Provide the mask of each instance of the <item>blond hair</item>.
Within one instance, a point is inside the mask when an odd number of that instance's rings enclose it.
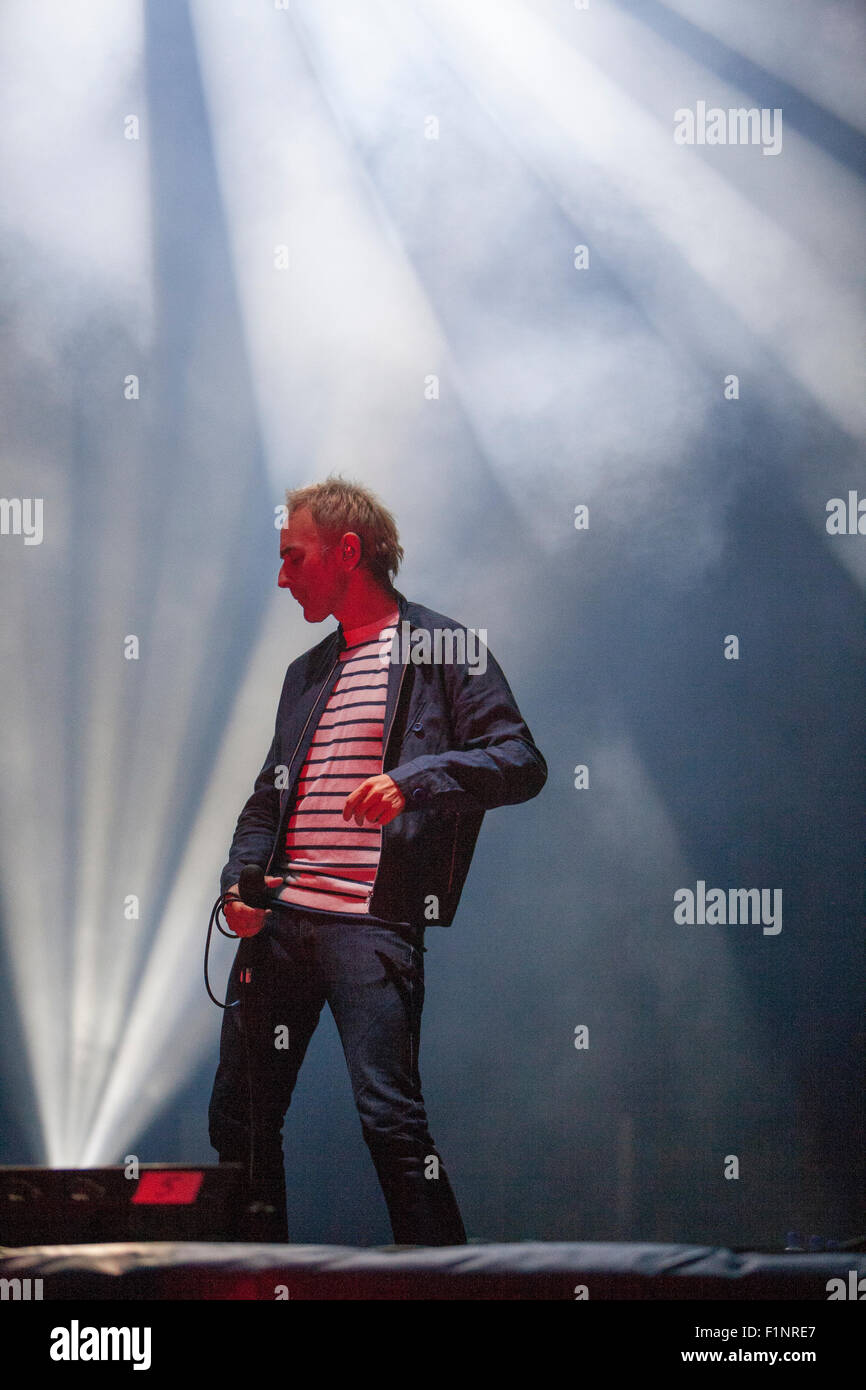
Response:
[[[397,572],[404,553],[399,541],[396,523],[392,514],[369,489],[332,474],[322,482],[286,491],[286,501],[290,515],[297,510],[307,507],[318,529],[330,543],[337,541],[347,532],[357,533],[361,542],[361,563],[367,567],[375,581],[387,589],[392,587],[392,578]]]

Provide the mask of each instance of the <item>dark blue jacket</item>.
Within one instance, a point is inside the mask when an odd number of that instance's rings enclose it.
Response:
[[[382,828],[382,850],[368,910],[386,920],[451,925],[486,810],[529,800],[540,792],[547,778],[547,766],[524,721],[504,674],[487,648],[483,674],[465,662],[390,664],[386,702],[383,769],[401,790],[406,803],[402,812]],[[284,837],[299,774],[336,676],[339,654],[346,646],[342,625],[288,666],[278,707],[274,737],[252,793],[240,815],[221,880],[222,892],[235,884],[245,863],[258,864],[267,872]],[[395,590],[401,620],[414,629],[467,631],[448,617],[411,602]],[[275,788],[278,767],[288,768],[283,791]]]

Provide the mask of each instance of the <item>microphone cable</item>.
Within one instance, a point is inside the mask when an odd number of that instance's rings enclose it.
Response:
[[[204,977],[207,993],[214,1004],[223,1011],[231,1007],[239,1007],[241,1015],[241,1026],[247,1075],[249,1119],[249,1146],[248,1179],[250,1194],[254,1188],[256,1147],[255,1141],[256,1123],[253,1077],[252,1040],[250,1035],[253,1024],[252,1013],[254,1006],[247,989],[251,982],[251,965],[239,961],[239,998],[231,1003],[223,1003],[214,995],[209,982],[209,953],[214,924],[224,937],[242,942],[253,941],[254,937],[242,937],[223,926],[226,902],[239,901],[248,906],[267,909],[275,904],[268,894],[264,873],[260,866],[248,864],[241,871],[236,893],[221,893],[212,907],[207,931],[204,955]],[[251,943],[249,955],[256,954]]]
[[[236,940],[246,939],[227,929],[219,918],[224,918],[225,904],[229,901],[240,901],[239,896],[234,893],[221,893],[217,899],[212,909],[207,931],[204,956],[204,979],[207,992],[212,1002],[222,1010],[232,1006],[221,1002],[214,994],[210,986],[208,969],[209,953],[214,924],[225,938]]]

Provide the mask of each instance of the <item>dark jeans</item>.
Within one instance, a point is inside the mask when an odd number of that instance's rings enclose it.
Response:
[[[341,1038],[362,1128],[387,1203],[395,1244],[462,1245],[467,1238],[449,1179],[429,1133],[417,1063],[424,992],[423,936],[367,917],[309,913],[290,907],[270,912],[259,935],[241,941],[230,977],[227,1001],[237,1001],[224,1012],[219,1061],[209,1108],[210,1139],[222,1162],[239,1161],[245,1165],[244,1201],[274,1208],[274,1215],[248,1225],[264,1239],[288,1241],[282,1127],[303,1058],[325,1002],[330,1006]],[[251,1153],[250,1110],[253,1118]]]

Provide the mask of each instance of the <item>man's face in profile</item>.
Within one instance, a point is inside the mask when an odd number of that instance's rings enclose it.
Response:
[[[344,594],[348,574],[339,567],[337,559],[339,548],[338,542],[327,542],[320,534],[308,509],[297,509],[289,518],[287,526],[280,532],[280,554],[282,562],[278,578],[279,587],[288,589],[301,605],[306,621],[314,623],[322,621],[334,612]]]

